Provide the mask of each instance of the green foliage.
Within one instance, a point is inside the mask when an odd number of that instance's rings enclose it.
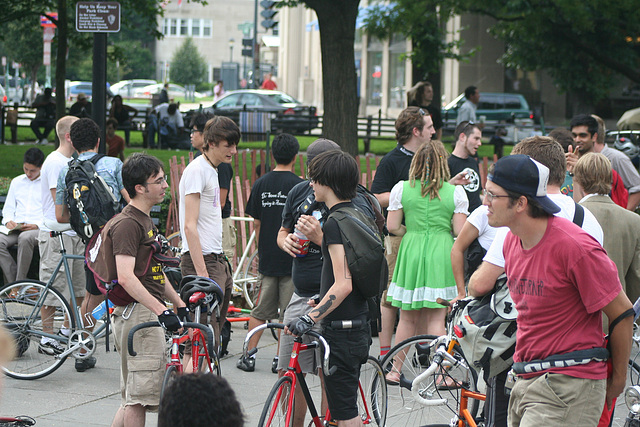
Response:
[[[198,51],[196,46],[191,37],[188,37],[181,46],[177,49],[172,58],[171,65],[171,80],[179,84],[185,85],[190,84],[196,84],[206,79],[206,61]]]

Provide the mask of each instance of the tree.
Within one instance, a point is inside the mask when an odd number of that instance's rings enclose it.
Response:
[[[34,16],[28,19],[18,20],[7,23],[4,27],[5,28],[3,49],[7,56],[13,61],[19,62],[22,66],[21,70],[28,76],[31,82],[36,81],[37,73],[42,64],[43,59],[42,36],[38,20]]]
[[[196,46],[191,37],[188,37],[184,42],[174,53],[171,63],[171,80],[183,85],[199,83],[206,78],[207,68],[205,59],[199,53]]]

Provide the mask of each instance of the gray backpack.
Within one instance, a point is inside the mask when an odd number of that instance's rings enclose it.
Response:
[[[509,293],[506,275],[502,274],[497,280],[492,292],[480,298],[469,298],[463,301],[464,306],[453,319],[455,327],[458,333],[460,345],[469,364],[474,367],[477,371],[484,370],[486,378],[490,378],[510,368],[513,363],[513,355],[515,350],[516,334],[517,327],[516,323],[517,311]]]

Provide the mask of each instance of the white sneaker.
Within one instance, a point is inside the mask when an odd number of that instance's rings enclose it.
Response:
[[[44,138],[38,142],[40,143],[38,144],[44,145],[48,145],[48,140],[45,138]]]

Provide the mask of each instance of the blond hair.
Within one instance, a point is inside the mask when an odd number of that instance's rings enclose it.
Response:
[[[72,124],[80,118],[73,116],[67,115],[59,119],[56,124],[56,133],[59,139],[62,141],[67,133],[70,133],[70,129]]]
[[[612,181],[612,168],[611,163],[607,157],[599,153],[587,153],[580,157],[573,170],[574,175],[573,180],[581,186],[586,194],[601,194],[605,195],[611,193]]]
[[[445,149],[441,141],[433,140],[432,141],[421,144],[414,155],[410,166],[409,175],[410,186],[415,187],[416,181],[420,181],[422,198],[429,195],[430,199],[439,198],[439,190],[442,186],[444,181],[448,181],[450,177],[449,167],[447,161],[448,153]]]

